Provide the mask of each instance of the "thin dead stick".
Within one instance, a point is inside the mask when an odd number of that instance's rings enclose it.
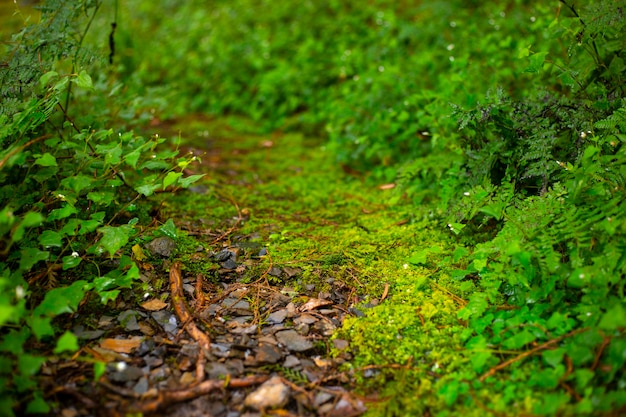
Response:
[[[266,381],[269,377],[264,375],[225,380],[207,380],[188,388],[184,389],[168,391],[163,391],[159,392],[156,399],[146,402],[134,407],[132,411],[143,413],[153,413],[172,405],[172,404],[200,397],[218,389],[233,388],[242,388],[260,384]]]
[[[175,311],[181,322],[185,324],[184,328],[193,339],[197,341],[201,349],[196,366],[196,380],[201,382],[204,378],[204,363],[206,359],[204,352],[209,350],[211,343],[209,337],[197,327],[192,317],[187,308],[183,292],[183,287],[180,266],[180,262],[175,262],[170,269],[170,290]]]
[[[581,329],[578,329],[544,343],[534,348],[524,352],[513,358],[493,367],[479,378],[479,381],[482,382],[487,378],[494,375],[499,371],[507,367],[512,364],[543,350],[547,349],[563,340],[576,334],[584,332],[589,330],[589,328],[585,328]]]

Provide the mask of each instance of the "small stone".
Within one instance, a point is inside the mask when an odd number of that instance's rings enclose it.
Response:
[[[281,359],[283,355],[279,348],[273,345],[265,344],[261,344],[259,347],[255,356],[255,360],[259,363],[272,364],[277,363]]]
[[[347,348],[349,346],[349,342],[347,340],[339,339],[334,339],[332,342],[334,347],[339,350],[343,350]]]
[[[282,309],[271,313],[268,317],[268,322],[274,324],[282,323],[284,321],[288,314],[286,309]]]
[[[144,376],[139,379],[139,380],[135,386],[133,387],[133,391],[137,394],[141,395],[145,394],[148,390],[149,388],[148,379]]]
[[[125,368],[119,371],[115,371],[110,373],[109,378],[110,379],[117,382],[124,382],[133,381],[138,379],[144,375],[144,374],[141,368],[134,366],[126,366]]]
[[[314,405],[315,407],[319,407],[323,404],[331,400],[334,396],[331,394],[327,392],[318,392],[315,397],[314,401]]]
[[[166,236],[162,236],[154,239],[145,246],[151,253],[159,255],[166,258],[169,258],[176,247],[176,242],[172,239]]]
[[[282,275],[282,271],[280,268],[276,267],[271,267],[268,273],[268,274],[272,276],[279,277]]]
[[[287,402],[289,398],[290,390],[288,386],[284,384],[279,377],[272,377],[247,396],[244,401],[244,405],[255,410],[263,410],[283,407]]]
[[[287,368],[292,368],[297,366],[300,365],[301,362],[300,361],[297,357],[293,355],[288,355],[290,356],[287,356],[283,364],[284,367]]]
[[[286,330],[275,333],[277,340],[289,350],[297,352],[301,352],[314,348],[313,343],[303,336],[299,334],[294,330]]]
[[[228,270],[232,270],[237,268],[237,263],[236,261],[232,259],[229,259],[227,260],[221,264],[222,267]]]
[[[233,260],[233,262],[236,258],[236,254],[234,252],[227,249],[225,249],[213,255],[215,256],[216,261],[220,262],[224,262],[228,260]]]
[[[125,329],[129,331],[133,331],[140,330],[137,320],[138,312],[133,310],[126,310],[119,314],[117,319],[120,324],[125,327]]]

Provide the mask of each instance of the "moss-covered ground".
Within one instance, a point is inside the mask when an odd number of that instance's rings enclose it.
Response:
[[[254,128],[238,119],[215,121],[189,118],[173,127],[172,132],[179,130],[188,148],[200,157],[203,168],[195,168],[208,174],[199,188],[168,199],[162,209],[183,229],[194,230],[199,239],[209,240],[221,232],[229,232],[230,244],[240,241],[266,248],[268,253],[259,267],[250,271],[249,279],[267,278],[275,284],[298,290],[332,291],[333,286],[350,287],[352,295],[353,316],[335,336],[350,341],[349,352],[353,359],[345,369],[358,381],[358,389],[367,398],[370,415],[422,415],[445,410],[445,389],[441,396],[438,381],[462,362],[460,335],[464,325],[457,317],[457,311],[466,304],[459,289],[447,282],[445,273],[438,269],[435,257],[455,251],[454,241],[429,220],[428,210],[403,203],[402,197],[392,184],[375,184],[364,178],[345,173],[319,141],[294,133],[263,136],[254,133]],[[285,283],[263,273],[273,266],[298,268],[301,272]]]

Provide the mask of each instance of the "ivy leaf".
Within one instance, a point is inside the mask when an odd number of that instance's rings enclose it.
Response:
[[[52,317],[65,313],[71,313],[75,312],[90,286],[85,280],[79,280],[66,287],[55,288],[47,292],[42,302],[35,308],[34,313],[38,315]]]
[[[529,56],[529,65],[525,68],[524,72],[529,73],[536,73],[540,71],[543,67],[545,60],[546,55],[547,56],[548,52],[538,52]]]
[[[44,167],[57,166],[56,158],[52,155],[49,153],[44,153],[41,157],[37,158],[34,162],[34,164],[39,165]]]
[[[161,226],[160,226],[158,230],[164,234],[162,235],[164,235],[172,239],[176,239],[177,237],[177,230],[173,220],[171,218],[166,221],[166,223]]]
[[[36,338],[40,340],[45,337],[54,335],[54,330],[51,324],[51,317],[48,317],[36,315],[32,316],[28,319],[28,324]]]
[[[62,259],[62,268],[64,271],[73,268],[77,266],[81,263],[82,259],[80,256],[67,255],[69,256],[64,256]]]
[[[613,330],[626,327],[626,312],[623,307],[621,303],[617,303],[609,309],[603,315],[598,326],[602,329],[607,330]]]
[[[106,226],[96,229],[103,235],[99,243],[109,254],[111,258],[112,258],[116,251],[123,247],[128,243],[130,236],[134,230],[133,226],[128,225],[116,226],[118,227],[110,226]]]
[[[31,269],[37,262],[41,261],[48,260],[50,252],[46,251],[42,251],[38,249],[34,248],[26,248],[21,250],[21,253],[19,267],[21,271],[27,271]]]
[[[457,313],[459,318],[466,320],[473,316],[477,317],[482,315],[487,309],[488,305],[486,294],[480,292],[476,292],[470,296],[470,299],[467,305]]]
[[[50,71],[45,73],[41,76],[39,80],[41,88],[42,87],[46,87],[51,79],[52,79],[58,76],[58,72],[54,71]]]
[[[24,215],[22,220],[13,233],[12,240],[15,242],[19,241],[23,238],[26,228],[40,226],[45,218],[38,212],[29,212]]]
[[[56,354],[58,354],[66,351],[73,352],[77,351],[79,348],[77,337],[70,331],[66,331],[57,341],[57,344],[53,352]]]
[[[181,178],[178,180],[178,184],[183,188],[187,188],[192,184],[204,177],[204,173],[199,175],[191,175],[187,177]]]
[[[503,341],[502,345],[508,349],[518,349],[536,340],[536,336],[528,330],[522,330],[522,331],[507,339]]]
[[[21,374],[32,376],[36,374],[40,369],[42,364],[46,361],[46,357],[30,355],[25,353],[19,354],[18,363],[18,368]]]
[[[169,186],[175,183],[178,179],[178,178],[182,176],[182,172],[178,172],[170,171],[166,176],[163,181],[163,189],[165,189]]]
[[[61,247],[62,245],[63,236],[58,232],[51,230],[46,230],[42,232],[39,238],[39,244],[45,248],[54,247]]]
[[[77,213],[77,209],[72,205],[68,203],[67,203],[61,208],[52,210],[48,216],[48,220],[52,221],[54,220],[58,220],[69,217],[70,216]]]
[[[26,408],[26,414],[48,414],[50,411],[50,407],[42,397],[39,392],[35,392],[32,400],[28,404]]]
[[[97,361],[93,363],[94,369],[94,381],[97,381],[105,374],[106,370],[106,363]]]
[[[76,84],[81,88],[92,90],[93,88],[93,83],[92,79],[88,73],[84,70],[81,70],[75,80]]]

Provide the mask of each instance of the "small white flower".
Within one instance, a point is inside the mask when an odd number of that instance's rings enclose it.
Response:
[[[454,44],[450,44],[445,48],[449,51],[453,50],[455,47],[455,45]]]
[[[118,372],[122,372],[123,371],[127,368],[127,364],[125,362],[121,361],[116,363],[115,367]]]
[[[587,137],[587,132],[582,131],[581,133],[580,131],[580,137],[584,139],[585,138]]]
[[[78,258],[80,256],[78,252],[74,251],[73,251],[71,255],[74,258]]]
[[[57,196],[57,198],[63,201],[65,201],[66,197],[65,195],[59,193]]]
[[[465,196],[469,196],[470,194],[470,192],[468,191],[466,192],[464,192],[463,195]]]
[[[403,264],[403,269],[406,269],[404,270],[408,269],[408,264]]]
[[[23,299],[25,296],[25,292],[24,288],[20,285],[18,285],[15,289],[16,297],[19,299]]]
[[[384,66],[379,66],[378,69],[379,72],[384,72],[385,69]]]

